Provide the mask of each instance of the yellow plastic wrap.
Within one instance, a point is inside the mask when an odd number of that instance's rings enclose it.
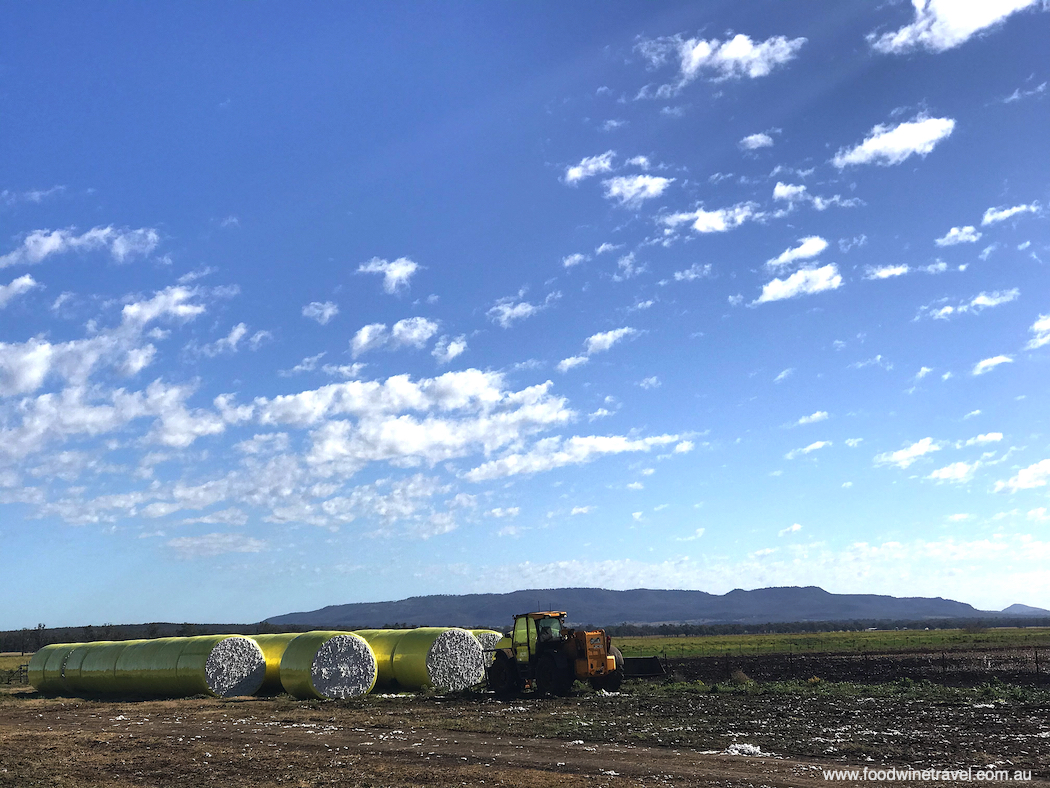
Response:
[[[266,662],[266,669],[265,678],[260,691],[265,692],[279,692],[282,688],[280,669],[282,659],[287,648],[291,641],[298,637],[302,633],[280,633],[248,636],[260,646]]]
[[[376,654],[381,684],[395,684],[406,690],[417,690],[427,686],[443,690],[460,690],[480,682],[484,677],[483,653],[477,640],[470,632],[458,628],[436,627],[424,627],[407,630],[359,630],[354,632],[366,640]]]
[[[353,633],[366,640],[374,652],[377,662],[377,686],[389,686],[395,683],[395,677],[393,667],[393,659],[398,642],[407,630],[390,630],[373,629],[369,630],[355,630]]]
[[[403,631],[402,637],[398,640],[392,661],[394,678],[401,687],[408,689],[418,689],[424,686],[434,686],[428,668],[427,661],[431,648],[438,637],[448,630],[447,628],[431,627],[422,627]]]
[[[88,694],[117,694],[143,696],[178,697],[200,694],[227,696],[251,694],[257,691],[263,680],[265,665],[261,651],[255,643],[241,636],[212,635],[189,638],[170,638],[77,644],[51,649],[43,664],[41,679],[46,690]],[[241,645],[241,641],[251,644],[250,648]]]
[[[280,665],[280,681],[286,692],[298,699],[320,699],[353,697],[370,692],[376,683],[378,668],[374,653],[366,640],[352,633],[335,631],[315,631],[298,635],[286,645]]]
[[[29,663],[28,674],[29,683],[40,692],[47,693],[58,693],[67,692],[68,688],[65,683],[63,672],[68,656],[77,644],[51,644],[40,649],[33,655]]]

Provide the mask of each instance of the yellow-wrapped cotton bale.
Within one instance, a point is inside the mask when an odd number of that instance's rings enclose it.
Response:
[[[77,644],[51,644],[40,649],[34,653],[29,663],[28,674],[29,683],[40,692],[56,694],[69,691],[64,679],[64,671],[66,660]]]
[[[332,631],[316,631],[301,634],[290,641],[285,648],[280,665],[281,684],[291,696],[301,699],[334,699],[355,697],[366,694],[375,686],[378,672],[376,658],[369,644],[362,638],[352,633]]]
[[[259,645],[264,656],[266,665],[265,678],[260,692],[280,692],[282,688],[280,673],[281,662],[288,645],[302,633],[277,633],[248,636]]]
[[[389,675],[396,684],[405,690],[417,690],[427,686],[440,690],[460,690],[476,685],[484,679],[484,656],[479,642],[469,631],[457,628],[423,627],[409,630],[365,630],[357,631],[375,650],[385,675]],[[386,672],[384,663],[389,658],[389,673]]]

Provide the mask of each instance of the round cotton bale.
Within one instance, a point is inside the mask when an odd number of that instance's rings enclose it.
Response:
[[[492,663],[495,657],[495,650],[500,642],[505,636],[501,633],[493,630],[481,629],[475,629],[470,631],[478,641],[483,651],[484,664],[487,666]]]
[[[116,674],[116,664],[120,655],[132,641],[101,641],[84,644],[83,648],[84,652],[75,680],[68,674],[66,680],[71,690],[81,693],[96,694],[104,694],[118,692]],[[73,651],[80,652],[81,647]]]
[[[179,656],[178,671],[180,683],[184,676],[203,679],[208,693],[221,697],[230,697],[256,694],[265,680],[266,662],[260,647],[250,639],[241,635],[229,636],[216,635],[192,638]]]
[[[265,658],[266,666],[265,679],[259,692],[280,692],[282,688],[280,669],[282,659],[289,643],[302,633],[280,633],[274,634],[253,635],[249,637],[259,645]]]
[[[483,653],[477,639],[467,630],[455,628],[427,628],[407,630],[398,642],[393,658],[393,672],[398,684],[407,689],[419,689],[427,685],[439,690],[457,691],[481,683],[485,676]]]
[[[300,634],[287,645],[281,661],[280,672],[281,682],[286,692],[298,699],[338,699],[355,697],[366,694],[375,686],[378,673],[376,657],[366,640],[352,633],[327,631],[317,631]]]

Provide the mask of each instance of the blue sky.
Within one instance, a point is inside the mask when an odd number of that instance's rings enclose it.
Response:
[[[823,5],[799,2],[570,4],[20,4],[0,10],[0,541],[5,554],[0,627],[159,620],[241,621],[344,602],[552,586],[691,588],[715,592],[778,585],[819,585],[831,591],[953,597],[992,610],[1017,602],[1050,607],[1050,395],[1050,175],[1046,4],[1025,1],[933,2]]]

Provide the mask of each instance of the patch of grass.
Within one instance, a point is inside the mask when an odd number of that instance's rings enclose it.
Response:
[[[918,630],[883,630],[871,632],[833,632],[806,634],[755,634],[684,637],[617,637],[614,642],[626,657],[645,656],[681,657],[802,653],[870,653],[900,651],[950,651],[960,649],[1010,647],[1050,648],[1050,628],[1021,628]]]

